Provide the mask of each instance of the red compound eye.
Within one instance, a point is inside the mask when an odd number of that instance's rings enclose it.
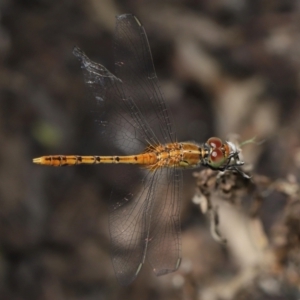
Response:
[[[225,159],[223,152],[219,149],[217,148],[212,151],[209,157],[210,163],[209,163],[212,167],[217,168],[221,166],[224,163]]]
[[[211,137],[213,138],[209,138],[207,142],[207,144],[213,148],[220,148],[222,146],[222,142],[221,139],[220,139],[216,137]]]
[[[210,155],[210,157],[211,161],[215,163],[215,162],[219,162],[219,161],[224,159],[223,153],[220,149],[216,149],[212,151]]]

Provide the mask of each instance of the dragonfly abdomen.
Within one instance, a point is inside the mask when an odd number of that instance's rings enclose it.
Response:
[[[168,143],[170,144],[160,145],[152,149],[153,153],[157,156],[157,162],[153,164],[148,166],[151,169],[155,169],[161,167],[170,167],[189,168],[193,168],[198,166],[203,163],[203,159],[207,156],[205,149],[197,144],[193,143]]]
[[[153,153],[145,153],[143,154],[127,156],[92,156],[70,155],[54,155],[44,156],[37,158],[33,160],[34,163],[42,165],[55,166],[61,167],[62,166],[70,166],[82,164],[131,164],[150,165],[154,165],[157,161],[157,156]]]

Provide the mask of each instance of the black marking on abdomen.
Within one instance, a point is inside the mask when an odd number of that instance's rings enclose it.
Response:
[[[120,159],[117,155],[117,157],[115,157],[115,159],[118,163]]]
[[[200,147],[198,148],[199,152],[199,158],[201,162],[203,158],[202,153],[202,148]]]

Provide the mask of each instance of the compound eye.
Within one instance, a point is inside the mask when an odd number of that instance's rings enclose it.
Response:
[[[217,168],[221,166],[224,163],[225,159],[223,152],[219,149],[217,148],[212,151],[209,157],[209,161],[211,162],[208,164],[214,168]]]
[[[216,137],[212,137],[208,139],[207,144],[213,148],[220,148],[222,147],[222,143],[221,139],[220,139]]]

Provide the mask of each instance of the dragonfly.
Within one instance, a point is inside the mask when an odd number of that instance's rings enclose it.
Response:
[[[203,166],[218,171],[228,170],[244,174],[239,167],[245,163],[239,157],[240,149],[234,143],[215,137],[209,138],[205,143],[199,144],[192,142],[178,142],[171,117],[157,78],[146,32],[140,21],[133,14],[124,14],[116,17],[116,26],[114,38],[115,72],[112,73],[102,65],[92,61],[76,46],[72,52],[79,59],[84,75],[84,80],[98,108],[100,123],[107,138],[121,151],[122,155],[107,156],[97,155],[84,156],[80,155],[50,155],[32,159],[35,164],[51,166],[70,166],[84,164],[119,164],[138,167],[141,173],[137,184],[128,186],[129,192],[112,194],[109,204],[109,224],[112,261],[116,276],[122,285],[128,285],[136,278],[147,258],[156,276],[174,272],[179,268],[181,261],[181,245],[180,210],[182,195],[182,170]],[[131,177],[132,169],[120,169],[124,181]]]

